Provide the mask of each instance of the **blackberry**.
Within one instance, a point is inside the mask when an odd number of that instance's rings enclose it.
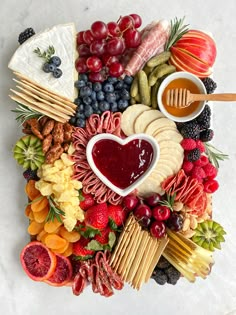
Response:
[[[156,266],[156,267],[160,269],[164,269],[170,267],[171,265],[168,261],[168,260],[163,257],[165,256],[161,256]]]
[[[187,138],[198,139],[200,131],[200,129],[198,123],[194,121],[188,123],[186,123],[183,125],[180,131],[180,132],[184,138]]]
[[[212,94],[215,90],[217,87],[217,85],[215,81],[209,77],[202,79],[202,81],[206,89],[207,93],[208,94]]]
[[[210,126],[211,114],[211,110],[208,104],[207,104],[202,112],[196,119],[197,122],[200,128],[200,130],[204,130],[209,128]]]
[[[214,131],[211,129],[207,129],[203,131],[200,133],[200,139],[202,142],[206,142],[211,141],[214,135]]]
[[[172,266],[168,267],[170,268],[165,269],[165,273],[167,277],[168,278],[167,283],[174,285],[176,284],[179,279],[181,275],[181,274],[177,269]]]
[[[159,269],[155,269],[152,275],[152,277],[158,284],[163,285],[168,281],[168,279],[167,275],[166,275],[164,270]]]
[[[196,148],[192,150],[187,154],[187,159],[189,162],[193,162],[198,160],[200,159],[201,153],[199,149],[197,148]]]
[[[37,180],[39,179],[37,175],[37,170],[34,170],[34,171],[30,169],[27,169],[27,170],[23,172],[23,175],[24,177],[27,181],[32,180]]]
[[[28,28],[26,29],[22,32],[20,34],[18,38],[18,43],[19,41],[20,45],[24,43],[25,41],[34,35],[35,35],[35,30],[34,32],[33,28]]]

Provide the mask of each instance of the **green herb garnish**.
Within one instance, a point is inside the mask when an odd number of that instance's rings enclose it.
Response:
[[[49,48],[45,51],[41,52],[40,48],[36,47],[38,48],[33,51],[33,52],[37,54],[38,56],[38,57],[42,58],[47,62],[49,62],[50,58],[55,54],[55,50],[53,46],[49,46]]]
[[[61,217],[61,216],[65,216],[65,212],[58,208],[56,203],[54,199],[53,201],[53,198],[49,196],[50,197],[47,197],[49,202],[49,206],[50,206],[49,212],[46,218],[46,222],[50,221],[54,221],[55,217],[60,223],[63,223]]]
[[[219,161],[222,161],[229,158],[230,157],[226,154],[225,154],[216,148],[211,144],[207,142],[205,142],[204,145],[205,145],[206,153],[208,157],[210,162],[218,169],[219,167]]]
[[[11,111],[17,114],[16,120],[22,125],[23,123],[29,119],[35,118],[39,119],[43,117],[44,115],[35,110],[17,102],[18,106],[17,105],[16,109],[12,110]]]
[[[189,24],[183,25],[185,17],[179,19],[176,17],[175,16],[174,20],[171,20],[170,25],[170,35],[168,40],[165,46],[165,51],[168,51],[184,34],[188,32],[189,28],[188,29]]]
[[[176,196],[176,193],[172,194],[174,195],[168,194],[166,194],[166,200],[163,200],[158,203],[160,204],[167,207],[173,212],[174,210],[173,208]]]

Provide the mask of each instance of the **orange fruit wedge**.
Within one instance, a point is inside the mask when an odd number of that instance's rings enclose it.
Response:
[[[21,263],[23,268],[26,273],[32,280],[37,281],[43,281],[51,277],[56,269],[57,261],[55,254],[51,251],[44,245],[40,242],[34,241],[26,245],[21,252],[20,257]]]

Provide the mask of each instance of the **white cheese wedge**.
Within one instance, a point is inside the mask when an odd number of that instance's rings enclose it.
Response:
[[[75,70],[75,61],[77,57],[76,44],[76,29],[74,23],[58,25],[34,35],[21,45],[16,51],[10,61],[8,67],[15,72],[17,72],[25,77],[29,80],[45,89],[57,94],[72,101],[73,101],[76,96],[76,91],[74,87],[74,83],[76,79],[77,74]],[[55,55],[61,58],[61,64],[59,68],[64,72],[60,78],[54,78],[52,73],[45,73],[42,69],[43,65],[45,62],[43,58],[38,57],[38,55],[33,51],[38,48],[42,51],[46,51],[51,45],[55,48]]]

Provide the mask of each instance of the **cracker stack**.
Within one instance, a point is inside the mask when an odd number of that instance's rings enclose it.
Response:
[[[122,280],[128,282],[135,289],[139,290],[142,284],[148,282],[158,261],[164,250],[169,240],[166,238],[159,240],[153,237],[146,231],[142,230],[140,225],[131,214],[127,221],[124,229],[121,234],[114,252],[111,258],[110,264],[113,269],[121,276]]]
[[[10,96],[13,100],[28,107],[33,109],[59,122],[65,123],[69,121],[70,117],[74,115],[77,106],[72,102],[70,100],[49,91],[37,84],[31,81],[19,73],[13,72],[19,80],[13,79],[17,84],[16,87],[19,91],[11,89],[11,91],[15,94]]]

